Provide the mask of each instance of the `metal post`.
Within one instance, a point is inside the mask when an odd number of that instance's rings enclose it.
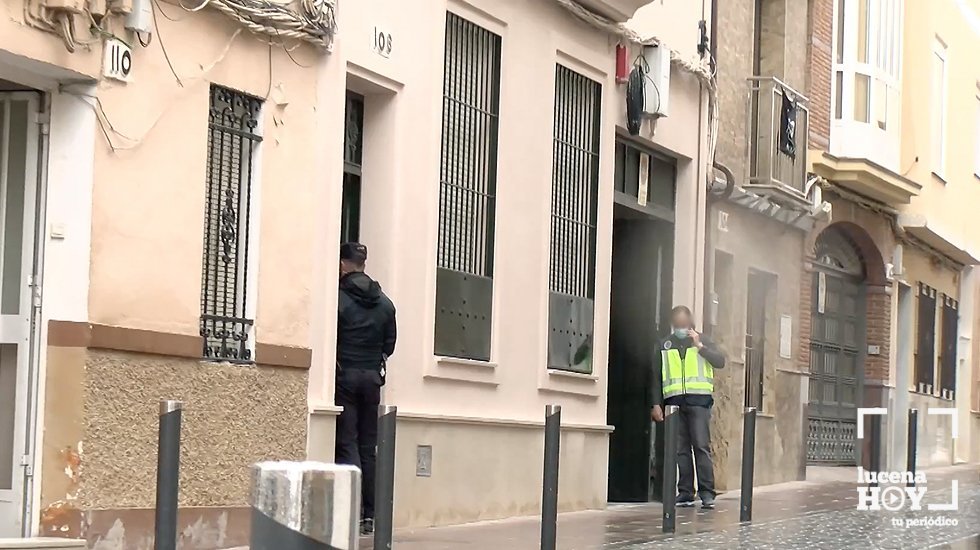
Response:
[[[159,426],[155,524],[154,550],[177,550],[177,519],[179,484],[180,443],[181,421],[183,403],[175,400],[161,400],[159,410]]]
[[[663,496],[663,533],[675,533],[676,522],[677,461],[679,421],[678,406],[670,405],[665,407],[664,416],[665,428],[664,445],[665,449],[664,454]]]
[[[375,495],[375,523],[374,550],[388,550],[392,549],[393,531],[393,511],[397,406],[381,405],[379,409],[378,450],[376,466]]]
[[[740,508],[740,522],[750,522],[752,518],[753,492],[754,486],[754,462],[757,410],[754,406],[744,408],[743,431],[742,462]]]
[[[542,507],[541,550],[557,550],[557,523],[559,474],[561,405],[546,405],[544,456]]]
[[[251,529],[250,550],[356,550],[358,546],[361,491],[361,471],[353,466],[305,462],[282,462],[262,462],[252,467]]]
[[[868,418],[871,423],[870,428],[870,439],[869,450],[870,454],[869,467],[870,471],[875,473],[877,480],[877,473],[881,471],[881,423],[885,416],[875,415],[869,415]],[[871,488],[880,486],[876,480],[869,485]]]
[[[915,487],[914,477],[916,473],[917,434],[917,428],[918,410],[913,408],[908,411],[908,427],[907,450],[907,471],[911,473],[912,477],[908,483],[908,487]]]

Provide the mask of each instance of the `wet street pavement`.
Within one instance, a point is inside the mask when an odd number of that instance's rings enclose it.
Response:
[[[664,548],[723,549],[735,548],[792,550],[881,549],[917,549],[980,550],[980,468],[974,465],[929,471],[921,511],[908,511],[909,502],[900,510],[858,510],[857,475],[856,470],[838,470],[827,479],[784,484],[756,489],[752,523],[739,524],[739,496],[737,492],[719,495],[716,511],[703,511],[698,508],[678,509],[676,534],[662,534],[662,512],[659,504],[614,505],[605,511],[569,513],[560,515],[558,549],[563,550],[643,550]],[[540,524],[537,518],[521,518],[461,526],[396,532],[394,547],[400,550],[529,550],[540,548]],[[957,480],[956,510],[942,511],[928,509],[928,504],[949,504],[954,501],[951,485],[952,480]],[[892,499],[888,506],[898,508],[902,503]],[[885,494],[897,497],[899,491],[897,487]],[[822,477],[808,474],[809,479]]]

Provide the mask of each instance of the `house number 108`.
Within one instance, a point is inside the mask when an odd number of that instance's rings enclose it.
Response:
[[[392,37],[391,33],[385,32],[375,27],[374,32],[374,50],[384,57],[390,57],[392,50]]]

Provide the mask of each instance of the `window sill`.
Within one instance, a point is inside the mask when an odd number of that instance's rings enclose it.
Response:
[[[592,374],[579,373],[548,368],[545,372],[539,375],[538,389],[541,393],[568,395],[594,400],[600,398],[600,391],[599,376]]]
[[[547,371],[549,376],[556,377],[560,379],[565,378],[563,379],[582,381],[594,383],[598,382],[599,378],[593,374],[588,374],[549,368]]]
[[[327,404],[314,404],[309,407],[309,413],[313,416],[338,416],[343,411],[343,407]]]
[[[459,358],[440,356],[436,356],[436,364],[441,367],[459,367],[480,370],[489,370],[491,371],[497,368],[497,364],[492,362]]]
[[[936,172],[937,171],[932,171],[932,176],[945,185],[949,183],[948,182],[946,178],[942,175]]]
[[[500,384],[496,377],[498,364],[490,362],[442,356],[436,356],[434,362],[429,364],[423,377],[426,380],[459,383],[488,387],[495,387]]]
[[[202,365],[221,366],[223,365],[227,366],[248,367],[254,367],[258,364],[253,360],[238,360],[224,359],[200,358],[199,361]]]

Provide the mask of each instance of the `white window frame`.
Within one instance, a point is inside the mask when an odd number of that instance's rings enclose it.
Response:
[[[974,175],[978,178],[980,178],[980,86],[978,86],[975,105],[975,133],[974,138],[975,142],[974,155]]]
[[[902,79],[904,0],[835,0],[833,16],[831,95],[832,151],[847,156],[864,156],[886,166],[897,163],[901,130],[901,83]],[[868,77],[868,105],[867,120],[855,119],[856,85],[859,76]],[[868,7],[867,57],[864,62],[858,62],[859,7],[866,2]],[[879,124],[879,113],[884,115],[885,128]]]
[[[930,131],[932,150],[930,154],[933,174],[945,181],[947,157],[948,109],[948,86],[949,72],[948,45],[937,35],[932,44],[930,63],[930,106],[929,113],[931,126]],[[942,70],[939,98],[935,97],[936,85],[933,69],[936,56],[942,61]]]

